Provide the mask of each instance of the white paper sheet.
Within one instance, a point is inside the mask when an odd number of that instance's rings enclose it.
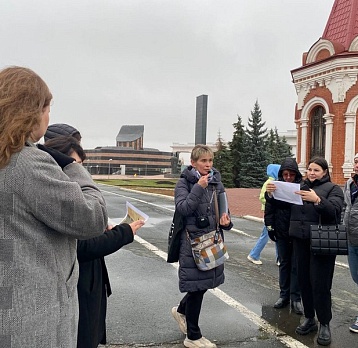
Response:
[[[301,196],[295,193],[296,192],[300,190],[300,184],[296,183],[291,183],[280,181],[272,181],[275,186],[276,186],[276,190],[272,193],[274,198],[278,200],[284,201],[295,204],[300,205],[304,204],[303,203]]]
[[[126,204],[126,215],[120,223],[127,223],[129,224],[135,221],[140,220],[144,220],[145,222],[147,221],[149,217],[144,213],[127,201]]]

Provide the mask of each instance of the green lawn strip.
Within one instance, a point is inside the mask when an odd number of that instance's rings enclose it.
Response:
[[[99,183],[103,183],[115,186],[126,187],[140,187],[161,188],[174,188],[177,182],[177,180],[173,179],[168,180],[148,179],[96,179],[95,182]]]

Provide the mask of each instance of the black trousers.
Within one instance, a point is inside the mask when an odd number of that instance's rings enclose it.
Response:
[[[181,301],[178,307],[177,311],[182,314],[186,315],[187,329],[187,337],[191,340],[196,340],[201,338],[202,336],[198,323],[204,294],[205,294],[206,290],[202,290],[204,291],[188,292]]]
[[[302,301],[304,309],[305,318],[314,318],[316,312],[318,320],[321,324],[329,324],[332,318],[332,312],[331,308],[332,304],[331,299],[331,291],[336,255],[330,256],[314,255],[310,249],[310,239],[301,239],[293,238],[294,251],[297,259],[298,275],[298,280],[301,291]]]
[[[287,300],[291,299],[291,301],[301,301],[301,295],[300,293],[297,275],[297,264],[296,259],[293,248],[293,243],[291,239],[287,237],[288,238],[278,238],[276,242],[278,250],[280,264],[279,267],[279,276],[280,294],[280,298]]]

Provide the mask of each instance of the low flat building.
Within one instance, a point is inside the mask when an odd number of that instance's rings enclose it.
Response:
[[[114,174],[131,175],[156,175],[160,174],[171,173],[174,160],[172,152],[164,152],[151,148],[143,148],[143,141],[144,125],[123,125],[116,138],[116,146],[98,147],[94,149],[86,149],[86,159],[84,165],[91,175],[110,175]]]

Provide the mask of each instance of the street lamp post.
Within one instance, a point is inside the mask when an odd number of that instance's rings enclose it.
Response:
[[[109,161],[108,164],[109,162],[108,169],[108,178],[109,180],[110,170],[110,166],[112,159],[111,158],[107,161]]]
[[[145,176],[147,176],[147,169],[148,161],[146,161],[145,172]]]

